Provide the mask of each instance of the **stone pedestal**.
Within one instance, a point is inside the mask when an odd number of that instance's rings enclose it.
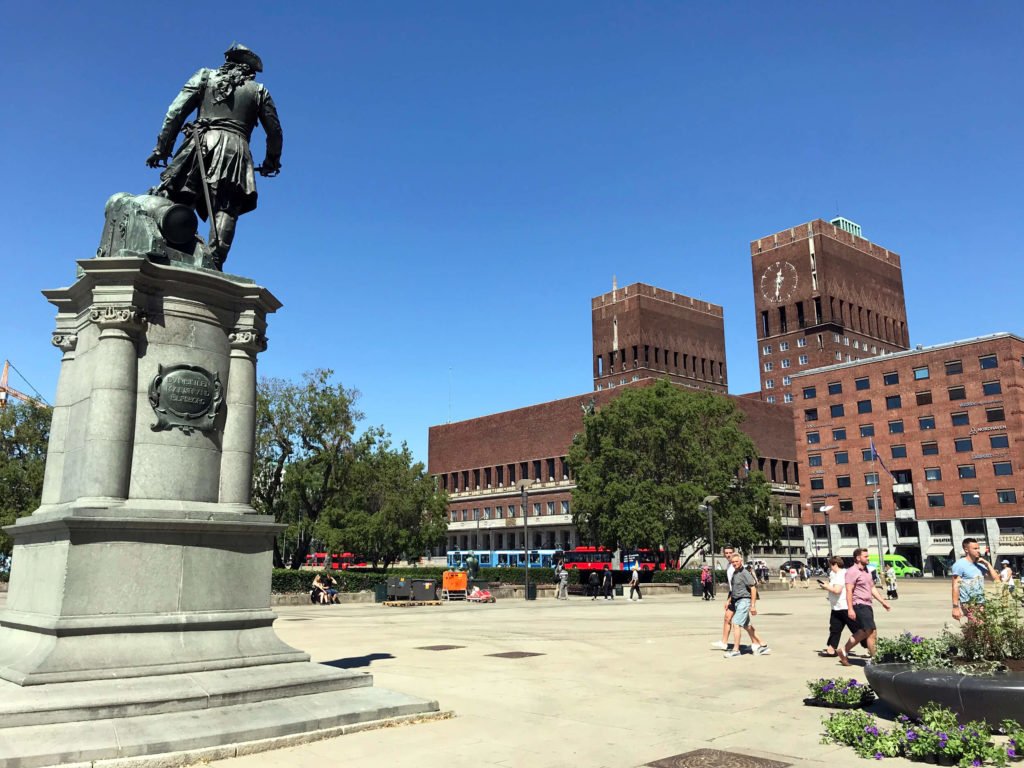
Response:
[[[437,704],[381,691],[381,707],[373,708],[374,688],[353,699],[349,689],[370,687],[371,677],[311,664],[308,655],[281,642],[273,631],[270,595],[272,537],[283,527],[250,507],[255,421],[256,357],[265,347],[266,316],[281,306],[265,288],[213,271],[164,266],[121,252],[121,257],[80,260],[81,278],[69,288],[43,292],[59,309],[53,343],[63,351],[41,507],[6,530],[15,541],[8,607],[0,616],[0,765],[36,766],[65,761],[175,751],[204,733],[203,745],[317,729],[326,721],[340,723],[437,710]],[[114,718],[123,735],[131,718],[154,718],[137,724],[139,737],[128,751],[121,735],[105,739],[103,723]],[[183,732],[180,711],[200,712],[203,729]],[[259,734],[245,727],[247,704],[261,708]],[[69,752],[68,733],[88,734],[89,750]],[[307,696],[324,697],[315,716],[301,701]]]

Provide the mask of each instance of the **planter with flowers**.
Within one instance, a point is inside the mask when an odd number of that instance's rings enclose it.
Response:
[[[806,705],[843,709],[853,709],[866,706],[875,700],[875,695],[869,686],[854,679],[846,678],[824,678],[807,682],[811,697],[803,699]]]
[[[1016,671],[1024,657],[1024,616],[1016,601],[1003,601],[993,595],[984,605],[965,606],[965,618],[956,631],[945,630],[939,638],[927,638],[906,633],[890,639],[880,638],[875,659],[865,669],[868,682],[879,698],[895,710],[906,715],[917,716],[925,705],[932,702],[944,705],[964,719],[1000,722],[1006,714],[1019,712],[1024,696],[1024,672]]]

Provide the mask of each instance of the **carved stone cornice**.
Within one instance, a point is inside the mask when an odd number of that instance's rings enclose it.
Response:
[[[90,320],[98,325],[101,330],[120,330],[132,334],[139,332],[145,323],[145,315],[143,311],[134,305],[108,305],[92,309],[90,313]]]
[[[235,328],[228,336],[229,343],[232,349],[241,350],[253,354],[257,354],[263,351],[267,348],[267,338],[257,331],[250,329]]]
[[[54,330],[52,334],[51,343],[60,349],[65,353],[69,353],[74,351],[76,347],[78,339],[77,335]]]

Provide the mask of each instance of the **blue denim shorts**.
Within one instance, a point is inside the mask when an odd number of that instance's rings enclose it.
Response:
[[[732,620],[734,625],[742,627],[747,627],[750,623],[750,608],[751,602],[750,598],[741,598],[739,599],[734,599],[733,603],[735,607],[735,613]]]

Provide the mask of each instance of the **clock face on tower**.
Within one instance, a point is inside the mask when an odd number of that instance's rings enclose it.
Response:
[[[787,301],[794,291],[797,285],[797,270],[789,261],[778,261],[767,267],[760,280],[760,289],[765,300],[774,303],[781,303]]]

